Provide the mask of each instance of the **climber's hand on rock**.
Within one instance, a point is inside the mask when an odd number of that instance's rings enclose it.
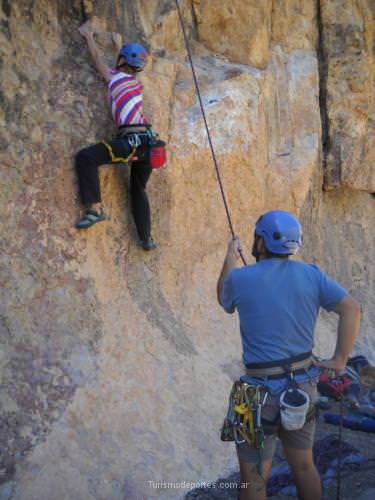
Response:
[[[115,32],[112,32],[112,40],[117,49],[120,50],[122,46],[122,37],[119,33]]]
[[[87,21],[78,28],[80,29],[78,29],[81,35],[86,38],[91,37],[94,35],[95,31],[92,25],[91,21]]]
[[[229,258],[239,259],[240,257],[240,252],[242,251],[241,244],[239,237],[235,236],[229,243],[228,245],[227,256]]]

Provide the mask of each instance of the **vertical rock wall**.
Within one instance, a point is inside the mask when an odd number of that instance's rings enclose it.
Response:
[[[342,0],[320,2],[319,19],[321,42],[320,60],[322,72],[321,76],[324,122],[324,143],[323,152],[325,169],[325,187],[330,190],[341,185],[365,191],[374,191],[375,183],[375,171],[373,163],[374,156],[375,120],[374,114],[375,110],[374,38],[375,34],[375,5],[373,1],[353,2]]]
[[[233,449],[217,439],[231,381],[240,371],[240,346],[237,321],[221,312],[215,301],[215,284],[229,235],[173,0],[93,1],[3,0],[0,4],[0,100],[1,188],[0,323],[0,499],[99,499],[180,498],[184,490],[156,488],[154,482],[212,480],[236,466]],[[262,211],[278,208],[294,211],[302,218],[305,229],[304,258],[318,263],[349,288],[363,305],[364,319],[358,349],[375,361],[373,336],[375,289],[373,221],[375,213],[374,140],[374,4],[371,0],[271,1],[247,1],[186,0],[181,3],[192,43],[199,80],[237,232],[249,250],[253,223]],[[111,220],[80,234],[73,227],[79,212],[72,155],[81,147],[113,133],[104,86],[92,67],[84,41],[76,31],[85,15],[95,15],[99,41],[110,62],[115,58],[109,32],[116,30],[144,43],[154,55],[144,75],[146,112],[169,145],[169,167],[153,174],[149,189],[157,251],[146,255],[136,247],[134,226],[129,211],[128,168],[105,167],[101,172],[103,199]],[[336,318],[324,314],[318,328],[318,351],[327,353],[333,347]]]

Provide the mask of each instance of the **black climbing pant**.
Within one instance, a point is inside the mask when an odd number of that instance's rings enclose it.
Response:
[[[79,190],[80,194],[81,202],[85,205],[101,202],[101,197],[98,166],[105,164],[116,164],[121,165],[121,163],[113,163],[108,149],[102,142],[83,149],[78,152],[75,158],[75,166],[78,177]],[[146,185],[151,174],[152,170],[147,159],[140,159],[131,163],[130,183],[131,203],[132,211],[138,234],[141,240],[147,240],[151,232],[151,221],[150,208],[146,190]],[[127,158],[131,154],[132,149],[125,138],[116,138],[106,142],[110,146],[115,157]],[[138,148],[136,154],[145,150],[146,146],[143,145]]]

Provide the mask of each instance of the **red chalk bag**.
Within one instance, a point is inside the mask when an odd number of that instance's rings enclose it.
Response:
[[[161,140],[156,140],[151,143],[150,156],[150,165],[152,169],[158,169],[163,168],[166,164],[167,159],[166,148],[166,143]]]

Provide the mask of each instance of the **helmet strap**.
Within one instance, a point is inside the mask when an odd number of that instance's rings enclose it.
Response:
[[[126,63],[118,64],[118,60],[116,64],[116,69],[119,70],[122,68],[127,68],[134,72],[139,72],[143,70],[138,68],[137,68],[130,65]]]
[[[252,249],[252,255],[256,260],[256,262],[259,262],[261,254],[258,249],[259,237],[254,231],[254,237]]]

